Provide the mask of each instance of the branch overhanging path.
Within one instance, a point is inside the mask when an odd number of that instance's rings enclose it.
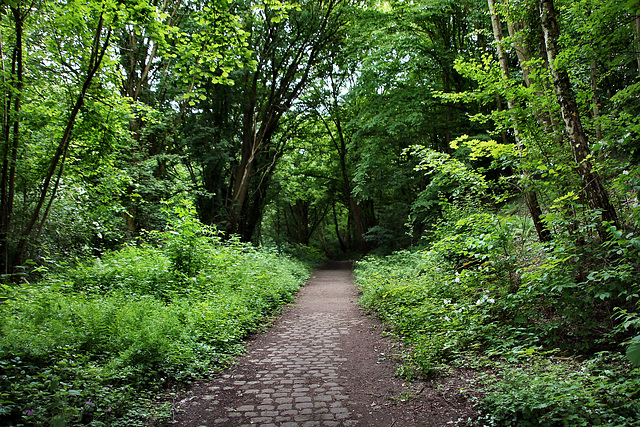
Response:
[[[299,294],[295,303],[287,307],[271,329],[260,335],[250,344],[246,355],[220,377],[208,382],[197,384],[177,406],[173,425],[184,426],[397,426],[446,426],[450,422],[474,416],[470,403],[457,393],[464,379],[453,377],[441,382],[438,392],[434,383],[407,383],[395,377],[396,363],[392,360],[393,344],[389,338],[383,336],[380,322],[364,313],[357,305],[358,296],[351,271],[351,264],[346,262],[332,262],[316,272]]]

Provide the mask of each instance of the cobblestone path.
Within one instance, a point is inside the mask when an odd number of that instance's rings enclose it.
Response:
[[[274,326],[251,343],[245,356],[225,374],[193,390],[193,395],[180,402],[173,425],[186,426],[247,426],[251,425],[293,427],[302,426],[412,426],[433,425],[425,421],[424,414],[419,416],[407,407],[398,406],[398,393],[402,393],[404,384],[394,376],[395,367],[388,358],[389,340],[382,337],[378,323],[360,312],[349,264],[333,264],[333,269],[321,269],[299,293],[296,303],[286,308],[282,316]]]

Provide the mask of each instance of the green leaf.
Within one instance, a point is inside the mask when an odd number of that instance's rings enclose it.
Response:
[[[636,336],[632,341],[632,342],[627,349],[626,353],[626,357],[636,366],[640,366],[640,336]]]

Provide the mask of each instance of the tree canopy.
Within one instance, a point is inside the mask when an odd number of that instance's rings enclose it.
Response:
[[[4,274],[57,250],[75,255],[100,251],[167,224],[166,203],[192,199],[201,220],[248,241],[314,245],[332,257],[354,251],[391,250],[417,243],[442,216],[443,206],[462,202],[496,206],[522,197],[542,241],[577,230],[598,212],[603,223],[593,224],[605,240],[607,226],[626,227],[628,199],[612,190],[633,186],[637,156],[638,35],[636,26],[638,10],[634,3],[501,1],[354,2],[338,0],[289,3],[150,1],[54,2],[7,2],[1,8],[3,129],[2,138],[2,258]],[[451,173],[454,164],[483,179],[483,187],[469,187],[460,174]]]

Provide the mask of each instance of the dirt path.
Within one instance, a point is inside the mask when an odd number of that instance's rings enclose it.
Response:
[[[274,326],[251,343],[246,354],[227,372],[219,378],[194,386],[190,394],[177,405],[174,424],[180,426],[242,426],[246,425],[281,426],[450,426],[452,421],[468,418],[472,413],[467,402],[457,393],[462,383],[454,379],[436,389],[432,383],[407,384],[394,376],[396,367],[392,359],[393,347],[391,340],[383,336],[379,321],[363,314],[357,303],[358,296],[354,286],[349,263],[332,263],[317,272],[299,294],[296,303],[286,308]]]

